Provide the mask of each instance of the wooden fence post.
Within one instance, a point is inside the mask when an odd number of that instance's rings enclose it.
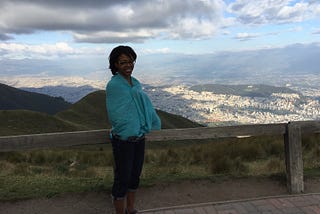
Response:
[[[286,171],[287,179],[287,187],[289,192],[293,194],[301,193],[304,191],[303,170],[302,150],[301,141],[301,129],[299,124],[295,123],[289,122],[286,128],[286,132],[284,136],[285,152]]]

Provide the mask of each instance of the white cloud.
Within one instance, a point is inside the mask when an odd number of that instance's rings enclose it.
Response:
[[[103,31],[88,33],[74,33],[74,37],[75,41],[82,42],[99,43],[103,42],[106,43],[120,43],[129,40],[132,42],[141,42],[149,38],[155,37],[157,33],[155,32],[157,31],[149,31],[146,29],[139,29],[135,31],[118,32],[110,31]]]
[[[163,53],[161,54],[169,53],[171,52],[170,48],[166,47],[158,49],[145,49],[141,50],[141,54],[152,54]]]
[[[244,32],[246,33],[238,33],[235,37],[235,39],[242,41],[245,41],[256,38],[262,35],[258,34],[248,33]]]
[[[185,18],[178,22],[176,26],[173,26],[171,30],[168,32],[172,37],[177,39],[184,38],[199,38],[199,35],[201,35],[201,38],[205,37],[210,37],[214,34],[216,33],[218,27],[212,24],[211,22],[207,21],[199,21],[198,19],[194,18]]]
[[[27,58],[43,59],[48,58],[54,58],[64,56],[62,57],[72,56],[87,55],[91,55],[104,54],[105,50],[101,48],[81,48],[77,49],[70,46],[67,43],[61,42],[60,43],[50,44],[30,45],[26,44],[12,43],[0,43],[0,59],[5,57],[6,58],[20,59]]]
[[[277,16],[281,21],[286,22],[290,21],[291,22],[300,22],[308,18],[309,12],[309,4],[305,3],[297,3],[293,6],[285,6],[281,8],[278,12]]]
[[[288,31],[291,32],[299,32],[303,31],[303,27],[301,26],[296,26],[294,27],[289,29]]]
[[[239,22],[245,24],[276,24],[287,23],[300,22],[311,18],[315,18],[319,14],[318,10],[320,3],[315,1],[305,2],[306,1],[297,2],[290,0],[271,0],[273,1],[257,0],[253,1],[249,0],[236,0],[235,2],[230,4],[227,9],[229,12],[236,15]]]
[[[316,29],[314,29],[312,33],[313,34],[320,34],[320,28]]]

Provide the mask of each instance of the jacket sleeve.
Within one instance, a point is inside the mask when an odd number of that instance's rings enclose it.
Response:
[[[160,130],[161,128],[161,122],[160,118],[155,110],[153,111],[152,120],[152,130]]]
[[[113,127],[117,127],[120,125],[125,124],[127,120],[126,115],[128,110],[126,109],[127,105],[126,104],[127,99],[125,99],[125,94],[120,94],[124,92],[123,91],[119,85],[113,83],[109,83],[106,88],[106,104],[107,112],[109,120]]]

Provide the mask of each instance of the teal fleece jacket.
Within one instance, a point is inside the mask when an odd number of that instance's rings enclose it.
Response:
[[[119,135],[122,140],[127,140],[131,136],[141,136],[153,130],[159,130],[161,127],[161,123],[160,119],[155,110],[149,98],[143,91],[141,85],[139,81],[133,77],[131,77],[132,82],[132,86],[128,83],[126,79],[119,74],[115,74],[108,83],[106,87],[106,105],[108,116],[112,126],[112,133]]]

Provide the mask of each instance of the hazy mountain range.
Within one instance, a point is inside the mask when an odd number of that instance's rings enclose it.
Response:
[[[178,54],[172,53],[150,54],[139,54],[135,68],[134,75],[143,83],[155,86],[163,85],[184,84],[192,85],[209,83],[220,84],[231,84],[235,85],[246,84],[264,84],[276,86],[292,85],[294,87],[310,87],[319,88],[320,76],[320,60],[318,60],[320,53],[320,43],[313,43],[309,44],[297,44],[284,47],[252,50],[218,52],[199,55],[200,54]],[[22,87],[31,87],[38,88],[46,86],[55,86],[59,85],[68,86],[78,86],[89,85],[95,88],[104,89],[105,84],[111,76],[111,72],[107,69],[108,63],[104,55],[100,58],[88,59],[84,59],[87,62],[85,66],[80,67],[78,61],[83,59],[64,59],[59,61],[40,59],[1,59],[1,72],[0,76],[2,83],[19,88]]]
[[[306,86],[319,87],[320,73],[320,43],[316,43],[307,45],[301,44],[292,45],[282,48],[275,48],[232,52],[230,51],[199,55],[158,54],[160,55],[145,56],[137,65],[140,72],[141,68],[141,77],[144,78],[148,77],[150,82],[158,82],[164,84],[169,84],[173,83],[180,84],[187,84],[191,85],[208,83],[231,84],[235,85],[244,84],[265,84],[277,86],[283,86],[290,84],[297,86]]]
[[[46,86],[38,88],[25,87],[19,88],[26,91],[39,93],[49,95],[55,97],[62,97],[69,102],[74,103],[78,101],[83,97],[92,92],[99,90],[100,89],[87,85],[85,85],[77,87],[59,85],[57,86]]]

